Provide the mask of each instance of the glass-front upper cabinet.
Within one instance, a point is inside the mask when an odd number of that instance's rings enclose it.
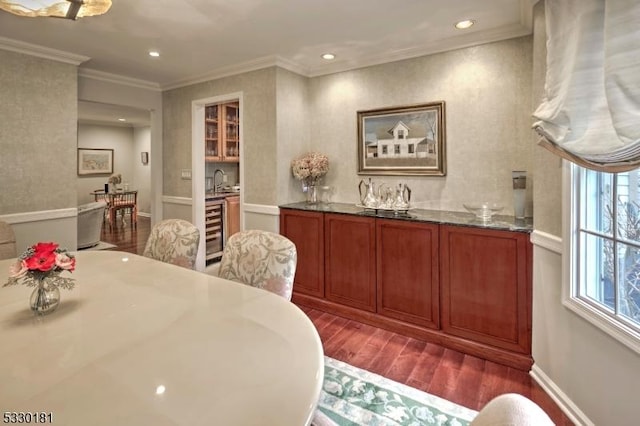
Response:
[[[205,157],[206,161],[215,162],[238,162],[239,158],[240,142],[239,105],[238,101],[234,101],[220,104],[208,105],[205,108]]]

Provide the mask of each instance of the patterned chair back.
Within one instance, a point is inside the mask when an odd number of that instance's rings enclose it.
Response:
[[[157,223],[152,229],[143,252],[143,256],[158,260],[164,262],[192,269],[194,268],[200,239],[200,234],[198,229],[192,224],[187,221],[179,219],[168,219]]]
[[[222,278],[246,284],[269,291],[291,300],[292,290],[297,261],[297,252],[294,243],[282,235],[260,230],[247,230],[236,233],[230,237],[224,249],[218,275]]]
[[[0,260],[5,259],[9,259],[17,257],[16,246],[16,241],[14,232],[11,226],[7,223],[3,221],[0,221]]]

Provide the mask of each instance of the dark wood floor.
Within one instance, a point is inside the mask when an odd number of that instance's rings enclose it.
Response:
[[[505,393],[518,393],[527,397],[542,407],[557,425],[569,425],[573,424],[528,373],[429,343],[306,307],[300,306],[313,322],[319,332],[326,355],[446,399],[478,411],[495,396]],[[114,249],[142,255],[150,230],[150,218],[139,217],[137,227],[119,224],[113,231],[105,223],[101,240],[118,246]]]
[[[138,217],[136,226],[132,226],[128,219],[125,225],[119,220],[113,228],[107,223],[104,223],[101,234],[101,241],[107,242],[118,246],[110,250],[116,250],[128,252],[136,254],[142,254],[147,240],[150,233],[150,218],[146,217]]]

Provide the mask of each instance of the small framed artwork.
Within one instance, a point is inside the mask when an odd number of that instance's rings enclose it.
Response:
[[[114,149],[92,149],[78,148],[78,175],[104,175],[113,173],[113,161]]]
[[[143,165],[147,165],[149,161],[149,153],[147,152],[141,152],[141,161]]]
[[[383,108],[357,112],[358,144],[358,175],[425,175],[442,176],[446,175],[446,162],[445,101],[438,101],[429,103],[406,106]]]

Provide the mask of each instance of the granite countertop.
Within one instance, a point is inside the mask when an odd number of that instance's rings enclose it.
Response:
[[[434,210],[418,209],[411,209],[405,213],[394,214],[394,212],[369,209],[358,207],[354,204],[340,203],[321,203],[311,204],[304,202],[299,202],[278,206],[282,209],[289,209],[330,213],[345,214],[402,220],[420,222],[425,222],[476,227],[488,229],[506,230],[518,232],[525,232],[530,233],[533,229],[532,218],[522,219],[517,219],[513,216],[505,215],[494,215],[491,221],[483,221],[476,218],[473,214],[466,212]]]

